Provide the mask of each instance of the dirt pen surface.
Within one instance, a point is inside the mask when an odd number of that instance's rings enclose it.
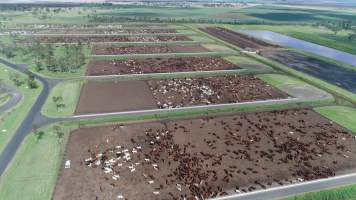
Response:
[[[286,110],[282,111],[251,113],[237,115],[145,123],[129,124],[119,124],[111,126],[91,127],[83,127],[72,132],[68,143],[64,160],[71,160],[71,169],[62,169],[54,195],[54,200],[81,199],[126,199],[130,200],[163,199],[186,199],[190,200],[203,199],[229,194],[239,191],[245,192],[277,185],[283,185],[299,180],[311,180],[333,176],[355,168],[356,162],[356,141],[350,132],[310,110]]]
[[[259,50],[268,47],[278,47],[275,45],[273,45],[260,40],[232,31],[224,28],[218,27],[208,27],[206,28],[201,28],[201,30],[210,34],[220,39],[235,45],[241,48],[246,49],[246,48],[250,49]]]
[[[111,35],[105,36],[79,36],[72,35],[68,36],[31,36],[31,38],[28,38],[20,40],[19,42],[24,43],[35,43],[33,42],[38,41],[41,43],[75,43],[80,42],[84,43],[99,42],[157,42],[178,41],[192,41],[189,37],[181,35],[179,36],[143,36],[145,37],[139,36],[136,37],[132,36],[129,37],[125,36],[115,36]]]
[[[147,54],[168,53],[189,53],[206,52],[211,51],[206,48],[200,45],[175,45],[173,46],[112,46],[108,47],[100,46],[94,46],[92,49],[92,53],[96,55],[110,55],[129,54]]]
[[[46,33],[67,34],[75,34],[79,33],[79,34],[83,33],[90,34],[152,34],[171,33],[176,33],[178,32],[174,29],[156,29],[158,28],[153,29],[139,28],[141,29],[135,28],[128,29],[112,28],[93,29],[87,28],[82,28],[72,29],[67,29],[43,30],[39,29],[39,30],[34,29],[29,31],[31,33]]]
[[[75,113],[76,114],[104,113],[120,111],[136,110],[157,108],[155,101],[149,88],[146,82],[142,81],[120,81],[116,83],[114,82],[91,82],[84,84]]]
[[[230,76],[206,78],[191,78],[169,79],[141,81],[136,81],[98,82],[91,82],[84,84],[81,93],[75,114],[85,114],[128,111],[141,110],[160,108],[162,109],[169,108],[176,108],[190,106],[231,103],[244,102],[260,100],[276,99],[287,98],[287,95],[272,87],[267,85],[261,80],[251,75],[246,75],[242,76]]]
[[[237,69],[238,67],[234,64],[220,57],[181,57],[177,58],[156,58],[140,59],[118,60],[105,61],[95,60],[90,61],[87,68],[87,75],[110,75],[131,74],[154,73],[186,72],[193,71],[199,71],[222,70]]]
[[[160,108],[174,108],[198,105],[220,104],[244,102],[262,100],[287,98],[287,95],[272,87],[266,84],[261,80],[252,75],[244,75],[240,76],[228,76],[220,77],[198,78],[182,78],[176,79],[154,80],[147,81],[149,84],[157,103]]]
[[[328,82],[336,85],[352,92],[356,93],[356,70],[349,69],[318,59],[306,56],[299,53],[288,50],[267,50],[261,52],[262,55],[268,58],[272,59],[288,66],[292,68],[305,73],[319,78]]]

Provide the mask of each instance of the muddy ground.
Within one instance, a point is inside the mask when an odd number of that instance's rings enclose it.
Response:
[[[157,108],[155,101],[151,92],[146,82],[142,81],[119,81],[117,82],[91,82],[84,84],[75,113],[76,114],[106,113],[112,112],[148,109]]]
[[[200,45],[176,45],[172,46],[112,46],[108,47],[100,46],[94,46],[92,49],[92,53],[98,55],[110,55],[129,54],[147,54],[168,53],[191,53],[202,52],[206,52],[211,51],[206,48]]]
[[[75,43],[80,42],[84,43],[99,42],[158,42],[179,41],[192,41],[189,37],[181,35],[177,36],[146,36],[148,37],[136,36],[138,37],[132,36],[129,37],[125,36],[114,36],[110,35],[106,36],[79,36],[71,35],[69,36],[33,36],[30,38],[20,39],[19,42],[22,43],[35,43],[33,42],[38,41],[41,43]]]
[[[182,78],[176,79],[154,80],[147,81],[150,87],[156,100],[157,104],[160,108],[174,108],[198,105],[234,103],[274,99],[283,99],[289,97],[286,94],[266,84],[266,83],[252,75],[244,75],[240,76],[226,76],[220,77],[198,78]]]
[[[174,108],[201,105],[232,103],[274,99],[283,99],[289,96],[266,84],[261,80],[251,75],[244,75],[242,76],[231,76],[204,78],[191,78],[169,79],[141,81],[124,81],[92,82],[87,83],[83,86],[75,114],[86,114],[143,110],[161,108]]]
[[[305,56],[299,53],[288,50],[267,50],[265,51],[261,51],[261,55],[271,59],[279,62],[292,68],[302,72],[316,77],[355,93],[356,93],[356,71],[351,69],[344,68],[334,64],[326,62],[322,60]]]
[[[355,168],[356,162],[356,141],[353,135],[345,129],[310,110],[305,109],[239,114],[229,116],[209,117],[180,120],[170,120],[162,122],[140,123],[95,127],[83,127],[72,132],[65,154],[64,161],[71,160],[71,168],[65,170],[63,166],[54,194],[54,200],[81,199],[85,200],[108,199],[126,199],[131,200],[162,199],[200,199],[229,194],[239,191],[245,192],[267,187],[286,184],[299,180],[311,180],[333,176]]]
[[[208,27],[204,28],[201,28],[201,30],[210,34],[220,39],[244,49],[248,49],[259,50],[268,47],[278,47],[275,45],[273,45],[265,42],[239,33],[234,31],[219,27]]]
[[[220,57],[181,57],[177,58],[156,58],[140,59],[118,60],[105,61],[97,60],[91,60],[88,65],[86,75],[110,75],[131,74],[154,73],[186,72],[193,71],[199,71],[222,70],[237,69],[238,67],[234,64]]]
[[[142,28],[138,29],[126,29],[112,28],[109,28],[105,29],[68,29],[56,30],[40,31],[36,33],[54,33],[73,34],[79,33],[94,34],[152,34],[171,33],[176,33],[178,32],[174,29],[146,29]]]
[[[137,28],[132,29],[108,28],[70,28],[66,29],[65,28],[61,29],[6,29],[6,31],[8,31],[14,34],[154,34],[179,33],[174,29],[135,29]]]

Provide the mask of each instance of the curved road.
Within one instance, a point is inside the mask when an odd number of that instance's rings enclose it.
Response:
[[[3,113],[17,104],[23,98],[22,94],[12,87],[5,84],[1,84],[3,85],[0,85],[0,88],[5,90],[10,96],[10,98],[4,105],[0,106],[0,113]]]
[[[10,141],[0,155],[0,175],[2,175],[11,161],[26,135],[31,132],[33,124],[47,124],[52,122],[75,119],[81,118],[94,117],[98,115],[103,116],[106,114],[99,114],[91,116],[81,116],[58,119],[52,119],[42,116],[40,112],[49,94],[50,90],[58,81],[44,78],[41,76],[34,74],[35,78],[43,84],[43,89],[35,103]],[[313,181],[294,184],[278,187],[274,187],[264,190],[240,194],[234,194],[234,195],[217,198],[214,200],[264,200],[280,198],[291,195],[308,192],[350,184],[354,184],[356,181],[356,173],[346,175],[333,177],[326,179],[321,179]],[[12,68],[21,72],[26,72],[26,66],[14,64],[4,60],[0,59],[0,63],[4,64]],[[112,115],[118,113],[110,113]]]
[[[36,117],[40,115],[40,111],[49,93],[50,89],[50,85],[48,81],[44,78],[35,74],[34,73],[35,78],[40,81],[43,85],[43,89],[36,101],[27,115],[13,136],[10,141],[0,155],[0,175],[2,176],[3,172],[4,172],[11,161],[20,145],[25,137],[32,129],[33,124]],[[22,65],[17,65],[4,60],[0,59],[0,63],[8,66],[18,71],[23,73],[26,71],[26,67]]]

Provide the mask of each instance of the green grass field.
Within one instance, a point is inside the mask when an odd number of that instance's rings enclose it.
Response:
[[[356,185],[351,185],[349,186],[345,186],[343,187],[326,190],[322,190],[322,191],[308,193],[301,195],[285,198],[282,200],[355,200],[356,194]]]
[[[327,107],[320,107],[314,108],[315,111],[319,113],[333,121],[347,128],[352,131],[356,134],[356,110],[355,108],[340,106],[331,106]]]
[[[42,129],[45,133],[41,139],[38,139],[33,133],[27,136],[23,142],[11,164],[12,167],[9,168],[2,177],[0,184],[0,199],[15,200],[19,199],[48,200],[50,199],[55,185],[61,164],[61,156],[63,153],[64,145],[69,134],[69,129],[64,130],[65,135],[61,143],[50,126],[46,128]]]
[[[257,76],[257,77],[274,86],[280,89],[284,87],[286,85],[299,85],[303,86],[308,84],[300,80],[286,75],[280,74],[261,74]]]
[[[292,8],[261,5],[262,6],[257,6],[245,8],[227,8],[229,7],[221,8],[176,8],[172,7],[163,9],[160,7],[137,7],[131,6],[124,9],[119,9],[108,11],[104,11],[100,14],[104,16],[109,16],[137,18],[144,18],[153,20],[160,19],[168,19],[173,18],[177,20],[181,20],[183,19],[187,22],[196,19],[212,20],[216,22],[233,22],[237,20],[243,22],[287,23],[311,23],[316,21],[335,20],[352,20],[356,15],[354,11],[346,12],[334,9],[327,10],[314,8],[314,9],[299,8],[297,7]]]
[[[6,130],[6,132],[0,134],[0,153],[12,137],[16,130],[19,126],[29,111],[36,100],[39,94],[42,89],[42,85],[36,89],[29,89],[26,84],[19,87],[16,87],[13,82],[14,81],[9,80],[9,74],[15,72],[15,71],[5,66],[0,64],[0,79],[6,84],[14,87],[23,94],[23,99],[14,107],[4,113],[1,113],[0,118],[0,130]],[[22,79],[24,79],[26,75],[19,74]]]
[[[70,116],[74,114],[80,94],[81,88],[83,84],[83,81],[67,81],[60,83],[55,87],[51,90],[50,94],[43,107],[42,112],[45,116],[55,116],[57,117]],[[56,104],[53,100],[53,97],[59,97],[59,96],[63,98],[63,99],[62,103],[66,106],[63,108],[57,108]]]

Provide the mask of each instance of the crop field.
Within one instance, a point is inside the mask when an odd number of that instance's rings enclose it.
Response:
[[[203,19],[212,23],[218,21],[229,22],[233,22],[237,19],[243,22],[254,22],[285,23],[291,23],[293,24],[302,22],[305,23],[311,23],[316,21],[335,20],[352,20],[356,16],[355,12],[346,12],[334,10],[327,10],[329,11],[314,9],[292,8],[281,8],[277,6],[271,6],[262,5],[258,6],[252,6],[237,8],[228,8],[228,7],[216,9],[216,8],[173,8],[138,7],[126,8],[125,10],[104,12],[100,16],[112,16],[122,18],[128,18],[151,19],[153,20],[158,19],[163,20],[168,19],[183,20],[188,23],[194,20]]]
[[[63,169],[53,199],[89,199],[94,197],[111,199],[120,195],[128,199],[176,199],[182,196],[190,199],[195,197],[206,198],[229,194],[237,190],[246,191],[269,187],[273,185],[282,185],[297,180],[309,180],[331,176],[354,167],[355,161],[351,155],[356,152],[356,141],[350,132],[309,110],[285,110],[279,111],[253,113],[220,117],[211,117],[182,120],[173,120],[140,124],[120,124],[108,126],[82,128],[72,132],[66,151],[65,160],[71,160],[72,165],[71,169]],[[78,186],[78,182],[86,182]]]

